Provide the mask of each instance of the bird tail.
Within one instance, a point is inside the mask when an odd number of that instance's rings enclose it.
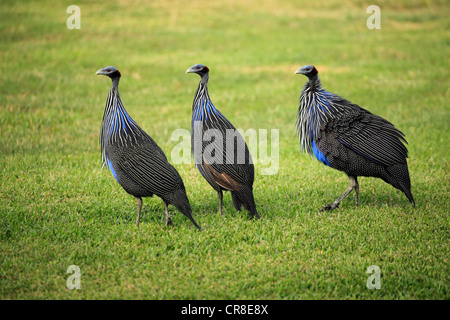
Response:
[[[410,184],[405,185],[404,183],[400,183],[400,190],[404,192],[404,193],[411,203],[412,203],[413,207],[415,207],[415,202],[411,191],[411,187]]]
[[[255,202],[254,200],[253,191],[251,187],[244,185],[243,185],[240,191],[231,191],[234,206],[235,206],[236,210],[240,211],[240,210],[243,205],[245,209],[249,211],[251,219],[252,218],[254,218],[259,219],[260,217],[257,211]]]
[[[386,169],[389,173],[390,179],[389,183],[395,187],[403,192],[415,208],[415,202],[411,190],[411,185],[409,173],[407,163],[403,163],[405,164],[400,164],[392,166]]]
[[[411,191],[409,190],[411,189],[402,189],[402,190],[405,194],[411,203],[412,203],[413,207],[415,207],[415,202]]]
[[[201,231],[202,231],[201,227],[199,226],[192,216],[192,212],[190,204],[186,194],[186,191],[183,189],[177,189],[171,196],[172,200],[171,203],[184,215]]]

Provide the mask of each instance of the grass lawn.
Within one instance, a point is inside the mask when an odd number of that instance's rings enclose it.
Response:
[[[449,139],[449,7],[447,1],[257,1],[116,1],[2,1],[0,13],[0,241],[0,299],[449,299]],[[155,140],[169,157],[177,142],[170,139],[176,129],[190,130],[191,105],[200,78],[184,71],[197,62],[210,67],[209,93],[215,105],[238,129],[279,129],[279,171],[272,175],[262,174],[263,164],[257,162],[254,189],[260,220],[249,220],[247,212],[235,212],[229,192],[224,195],[224,216],[219,216],[217,195],[191,164],[174,164],[185,183],[195,218],[205,231],[199,233],[189,220],[170,206],[174,226],[164,226],[164,206],[161,198],[145,198],[140,228],[135,226],[136,199],[125,192],[107,169],[101,170],[99,134],[106,99],[111,83],[108,78],[95,76],[97,69],[114,64],[121,72],[120,94],[129,113]],[[348,186],[348,177],[301,153],[295,129],[299,93],[307,78],[293,73],[304,64],[317,65],[324,87],[391,121],[407,136],[413,195],[417,204],[414,209],[402,193],[379,179],[360,177],[360,207],[355,208],[353,193],[334,212],[318,212],[321,207],[335,200]],[[365,11],[371,3],[381,6],[381,29],[369,30],[365,24],[371,14]],[[77,4],[81,11],[81,29],[67,29],[67,6]],[[382,288],[369,290],[366,285],[369,265],[380,266]],[[80,266],[81,289],[69,290],[66,285],[69,265]]]

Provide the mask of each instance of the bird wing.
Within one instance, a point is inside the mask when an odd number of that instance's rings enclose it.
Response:
[[[364,109],[356,105],[352,104],[350,109],[333,119],[328,121],[326,130],[334,133],[336,139],[345,146],[371,161],[385,166],[389,166],[399,163],[404,163],[408,152],[403,142],[407,143],[402,132],[395,128],[393,124],[379,116],[375,115]]]
[[[203,171],[210,170],[215,182],[226,189],[236,191],[240,188],[242,184],[252,184],[254,179],[254,167],[250,153],[244,139],[231,123],[223,116],[219,112],[219,116],[213,121],[206,120],[203,122],[204,130],[214,129],[222,135],[208,141],[202,141]],[[222,157],[218,156],[215,161],[211,161],[209,151],[214,150],[218,152],[222,151]],[[233,140],[228,141],[226,140],[232,138]]]
[[[171,193],[184,186],[181,177],[177,171],[167,160],[166,156],[155,142],[150,138],[152,140],[146,139],[138,144],[126,146],[116,149],[116,157],[115,162],[124,173],[137,184],[146,190],[158,195]]]
[[[214,178],[214,177],[210,171],[210,169],[203,163],[200,163],[196,164],[197,168],[201,174],[207,181],[215,190],[220,191],[220,187],[216,182]]]
[[[207,181],[212,185],[216,185],[226,190],[233,191],[240,191],[242,184],[234,179],[224,171],[220,172],[214,168],[205,161],[204,163],[198,166],[200,171]],[[211,183],[212,180],[214,184]]]

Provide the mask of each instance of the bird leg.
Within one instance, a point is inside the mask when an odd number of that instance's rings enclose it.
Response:
[[[330,210],[331,211],[338,207],[339,207],[340,202],[354,189],[355,189],[356,197],[356,204],[358,207],[359,189],[359,185],[357,181],[357,177],[349,176],[350,184],[346,191],[335,201],[331,204],[329,204],[323,207],[320,211]]]
[[[222,190],[219,190],[217,193],[219,201],[219,208],[220,216],[224,215],[223,214],[223,194]]]
[[[140,220],[140,216],[143,203],[142,198],[138,197],[136,197],[137,203],[137,215],[136,224],[138,228],[139,226]]]
[[[170,218],[173,216],[169,215],[168,208],[168,204],[165,202],[164,201],[165,209],[166,225],[166,226],[168,225],[172,225],[172,222]]]
[[[355,181],[355,187],[354,185],[355,195],[355,202],[357,208],[359,205],[359,184],[357,180],[357,177],[354,177]]]

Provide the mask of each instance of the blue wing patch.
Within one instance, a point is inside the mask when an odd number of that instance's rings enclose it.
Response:
[[[107,158],[107,160],[108,166],[113,175],[116,180],[117,181],[118,181],[116,173],[112,165],[111,161]]]
[[[324,163],[324,164],[329,166],[330,164],[327,158],[317,147],[314,141],[312,142],[313,152],[315,156],[320,162]]]

